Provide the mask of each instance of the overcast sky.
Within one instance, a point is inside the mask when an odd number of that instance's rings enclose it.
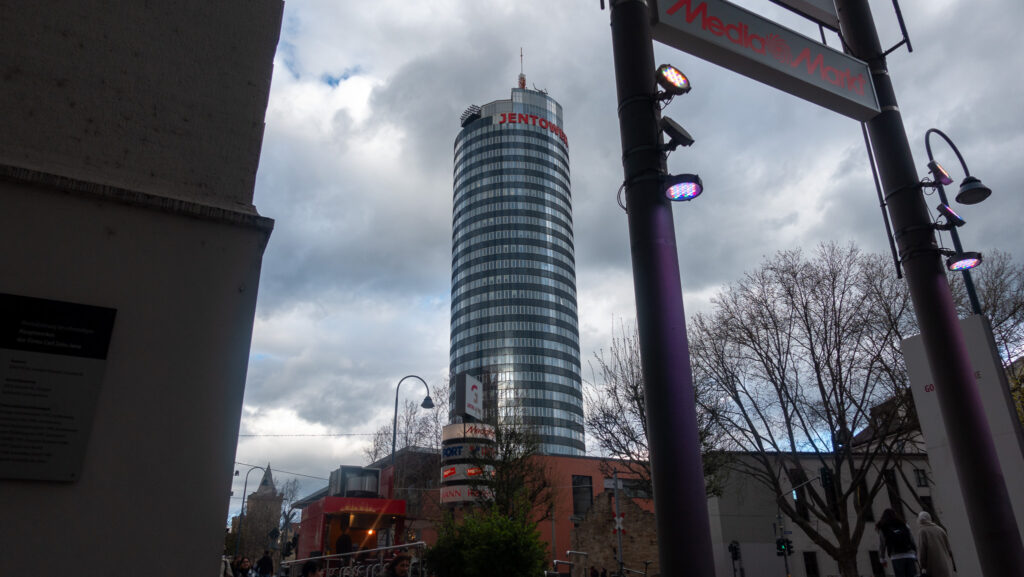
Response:
[[[520,70],[520,47],[528,86],[543,89],[563,105],[571,159],[581,345],[585,381],[592,375],[586,361],[610,342],[614,322],[632,322],[635,316],[626,219],[615,198],[622,178],[608,10],[601,11],[599,0],[375,2],[288,0],[276,58],[255,197],[257,210],[277,222],[264,258],[237,456],[239,463],[273,466],[278,484],[300,472],[303,495],[325,486],[329,471],[342,464],[363,465],[368,435],[393,418],[395,386],[404,375],[415,374],[435,385],[448,373],[452,148],[466,106],[509,97]],[[674,207],[686,314],[707,310],[713,294],[777,251],[837,240],[885,255],[878,266],[892,267],[859,123],[658,43],[654,60],[679,66],[691,79],[693,91],[674,100],[663,112],[687,128],[697,143],[670,156],[670,171],[700,173],[707,191],[699,199]],[[887,59],[917,167],[925,175],[924,131],[933,126],[951,135],[971,169],[995,192],[984,204],[958,208],[969,224],[960,230],[966,249],[1003,249],[1024,257],[1020,227],[1022,208],[1024,58],[1018,46],[1024,6],[1020,0],[902,0],[901,5],[914,50],[898,49]],[[818,28],[764,0],[743,0],[742,5],[816,39]],[[870,0],[885,48],[901,40],[896,18],[889,0]],[[958,182],[964,176],[950,149],[933,136],[933,151]],[[238,512],[247,467],[239,464],[230,511]],[[420,401],[423,387],[411,379],[402,385],[401,398]],[[257,470],[249,477],[248,492],[259,482]],[[341,434],[350,436],[279,436]]]

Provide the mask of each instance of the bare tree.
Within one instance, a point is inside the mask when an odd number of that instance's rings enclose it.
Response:
[[[492,475],[480,475],[480,481],[474,484],[475,488],[488,488],[491,496],[480,500],[492,506],[501,514],[509,518],[529,520],[535,523],[551,517],[554,501],[554,493],[550,479],[550,472],[542,460],[534,458],[539,454],[540,440],[530,426],[523,423],[524,419],[504,414],[501,419],[492,419],[492,424],[495,428],[495,440],[491,451],[482,452],[473,463],[483,471],[493,471]]]
[[[609,350],[596,353],[591,367],[593,384],[586,394],[586,424],[588,438],[597,445],[604,454],[616,461],[614,466],[610,460],[602,461],[601,471],[608,476],[623,468],[642,484],[641,488],[651,495],[651,482],[645,396],[638,335],[635,324],[628,327],[621,323],[618,335],[614,337]],[[726,455],[715,447],[719,436],[718,421],[714,417],[715,405],[713,388],[705,386],[697,386],[695,392],[698,411],[698,424],[707,494],[716,494],[720,488],[720,471]]]
[[[886,275],[873,258],[853,247],[823,244],[809,260],[800,250],[780,252],[713,298],[713,313],[695,315],[690,340],[695,379],[714,389],[719,400],[714,413],[729,449],[746,452],[744,457],[729,462],[729,468],[764,485],[777,499],[779,509],[827,554],[837,561],[842,577],[858,576],[856,557],[874,497],[890,481],[902,454],[913,449],[915,418],[899,343],[915,326],[905,285]],[[821,482],[803,485],[794,501],[785,495],[808,480],[807,469],[820,474]]]
[[[1010,253],[994,250],[985,253],[984,264],[971,271],[982,313],[989,319],[997,349],[1006,372],[1019,417],[1024,423],[1024,390],[1021,385],[1024,380],[1024,285],[1024,265],[1014,262]],[[951,275],[951,286],[960,317],[972,314],[962,274],[955,273]]]
[[[441,445],[441,432],[448,419],[447,403],[448,393],[448,379],[434,385],[430,390],[430,395],[435,404],[433,409],[423,409],[417,401],[407,400],[402,404],[398,417],[398,433],[395,439],[396,451],[408,447],[419,447],[431,449],[439,449]],[[381,426],[375,431],[371,444],[363,451],[368,462],[373,463],[390,455],[392,446],[392,422]]]

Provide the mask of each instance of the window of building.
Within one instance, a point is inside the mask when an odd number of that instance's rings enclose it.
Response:
[[[572,475],[572,482],[573,508],[573,515],[580,517],[586,514],[592,504],[593,496],[592,478],[590,476]]]
[[[827,467],[822,467],[819,472],[820,477],[826,499],[826,503],[833,518],[839,519],[839,507],[836,487],[835,478],[831,469]]]
[[[873,512],[871,500],[866,481],[866,479],[862,478],[857,484],[857,485],[854,497],[854,501],[856,509],[859,510],[863,507],[863,511],[862,513],[866,521],[874,521],[875,519]]]
[[[898,481],[896,477],[895,469],[885,469],[883,473],[884,480],[890,503],[890,507],[896,512],[898,516],[903,517],[903,513],[902,500],[900,496]]]
[[[805,520],[809,520],[809,511],[806,499],[805,487],[801,487],[791,492],[798,515]],[[801,469],[792,469],[789,474],[790,480],[793,486],[798,486],[807,481],[806,473]]]
[[[940,522],[939,518],[935,509],[932,497],[928,495],[923,495],[919,497],[923,510],[927,511],[932,517],[933,522],[939,524]]]
[[[928,487],[929,484],[926,471],[924,469],[916,468],[914,470],[914,474],[917,487]]]
[[[803,552],[803,557],[806,577],[820,577],[820,574],[818,565],[816,552],[812,551]]]

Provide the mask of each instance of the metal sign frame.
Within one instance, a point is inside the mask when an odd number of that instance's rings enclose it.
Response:
[[[655,40],[774,87],[859,121],[866,121],[877,115],[880,111],[869,68],[866,63],[779,25],[754,13],[723,0],[650,0],[653,4],[651,30]]]

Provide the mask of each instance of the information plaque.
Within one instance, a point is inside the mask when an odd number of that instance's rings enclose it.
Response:
[[[84,457],[94,418],[116,313],[114,309],[0,293],[0,478],[11,479],[58,481],[76,481],[80,476]]]

